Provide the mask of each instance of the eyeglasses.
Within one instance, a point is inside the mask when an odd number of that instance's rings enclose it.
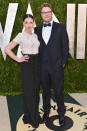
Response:
[[[45,14],[49,14],[53,12],[51,11],[47,11],[49,12],[40,12],[45,15]]]

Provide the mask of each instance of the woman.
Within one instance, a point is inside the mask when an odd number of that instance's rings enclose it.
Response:
[[[20,63],[21,63],[21,73],[23,94],[24,106],[24,112],[23,121],[25,124],[28,123],[32,125],[32,127],[36,128],[38,127],[41,120],[39,113],[39,96],[40,78],[40,68],[39,49],[40,43],[38,39],[36,34],[34,33],[32,33],[32,31],[34,28],[34,19],[32,15],[28,14],[26,14],[23,19],[24,32],[20,32],[5,48],[5,52],[14,60]],[[12,51],[13,48],[19,44],[20,45],[23,55],[21,58],[18,58]]]

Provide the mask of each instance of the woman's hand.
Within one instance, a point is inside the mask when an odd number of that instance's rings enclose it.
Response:
[[[22,56],[24,57],[18,58],[19,59],[16,61],[20,63],[25,61],[28,62],[29,58],[29,56],[27,55]]]

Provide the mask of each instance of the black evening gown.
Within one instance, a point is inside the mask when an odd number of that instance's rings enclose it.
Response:
[[[29,54],[29,58],[28,62],[22,62],[21,65],[21,70],[22,86],[23,93],[24,107],[24,114],[23,119],[24,123],[30,123],[33,127],[37,128],[39,125],[40,118],[39,109],[39,96],[40,80],[40,55],[38,54],[35,55],[31,54],[30,56]]]

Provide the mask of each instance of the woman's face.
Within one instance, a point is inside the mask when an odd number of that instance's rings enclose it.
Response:
[[[34,22],[32,18],[26,18],[23,23],[23,25],[25,28],[25,30],[29,31],[33,31],[32,30],[34,27]]]

